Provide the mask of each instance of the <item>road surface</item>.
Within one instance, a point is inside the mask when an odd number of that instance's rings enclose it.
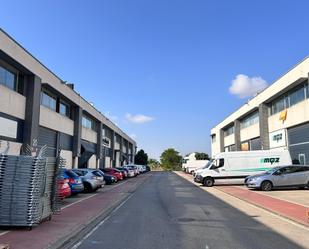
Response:
[[[89,234],[78,242],[75,248],[84,249],[101,249],[105,248],[110,249],[216,249],[273,249],[278,248],[285,249],[302,248],[278,233],[251,217],[187,181],[172,172],[153,172],[151,177],[135,191],[125,203],[103,221]]]

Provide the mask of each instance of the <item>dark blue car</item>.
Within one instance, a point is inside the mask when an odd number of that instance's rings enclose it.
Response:
[[[69,185],[71,189],[71,193],[73,194],[77,194],[84,191],[84,186],[82,180],[76,173],[71,170],[64,170],[63,175],[64,178],[69,180]]]
[[[107,185],[110,185],[118,181],[116,179],[114,176],[104,173],[102,170],[98,170],[101,175],[103,176],[105,181]]]

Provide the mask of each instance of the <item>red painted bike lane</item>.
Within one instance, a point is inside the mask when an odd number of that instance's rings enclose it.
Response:
[[[127,181],[120,185],[115,185],[109,190],[97,193],[97,194],[65,208],[58,214],[53,216],[51,221],[44,222],[31,230],[21,229],[13,229],[0,237],[0,244],[9,244],[12,249],[23,249],[27,248],[36,249],[40,249],[45,248],[53,244],[59,240],[63,240],[67,237],[68,238],[88,225],[101,215],[120,204],[125,198],[148,178],[149,174],[146,175],[142,175],[137,178],[127,180]]]
[[[308,207],[286,201],[268,196],[264,195],[248,189],[244,189],[240,187],[234,186],[216,186],[216,188],[222,191],[235,197],[272,212],[289,219],[302,224],[309,227],[309,219],[308,215],[309,209]]]

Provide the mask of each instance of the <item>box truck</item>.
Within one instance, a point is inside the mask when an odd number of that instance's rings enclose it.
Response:
[[[201,169],[196,172],[194,179],[195,182],[201,183],[205,186],[210,187],[217,183],[221,180],[225,181],[231,179],[243,179],[248,176],[251,175],[264,172],[274,167],[280,166],[291,165],[292,163],[290,154],[288,150],[274,151],[276,150],[261,150],[257,151],[226,152],[220,153],[215,156],[204,169]]]

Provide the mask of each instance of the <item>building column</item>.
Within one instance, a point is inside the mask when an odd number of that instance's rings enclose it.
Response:
[[[78,157],[80,157],[81,151],[81,140],[82,122],[82,108],[78,106],[74,108],[74,127],[73,146],[73,154],[74,168],[77,168],[78,166]]]
[[[126,164],[129,164],[130,160],[129,149],[129,141],[127,141],[126,144],[126,156],[127,160],[126,158]]]
[[[260,133],[261,149],[263,150],[267,150],[270,148],[269,141],[269,134],[268,115],[268,106],[265,104],[263,103],[259,105],[259,127]]]
[[[100,168],[100,162],[102,159],[102,133],[103,125],[100,121],[98,124],[97,137],[97,154],[96,152],[97,160],[97,168]]]
[[[112,132],[111,145],[112,156],[111,159],[112,160],[111,167],[115,167],[116,164],[115,159],[116,161],[115,152],[115,131],[113,130]]]
[[[39,127],[40,109],[41,87],[41,79],[37,76],[28,76],[27,78],[26,97],[25,120],[24,124],[23,137],[23,142],[29,145],[36,145],[33,143],[37,143],[37,141],[39,133]]]
[[[240,128],[240,122],[239,120],[235,120],[234,123],[234,135],[235,145],[236,151],[241,151],[241,143]]]
[[[124,165],[123,164],[123,153],[124,155],[123,150],[124,140],[122,136],[121,135],[120,144],[120,166]]]
[[[220,152],[224,152],[225,151],[224,138],[224,133],[223,129],[220,129],[219,135],[220,139],[219,137],[220,141],[219,140],[220,143]]]

